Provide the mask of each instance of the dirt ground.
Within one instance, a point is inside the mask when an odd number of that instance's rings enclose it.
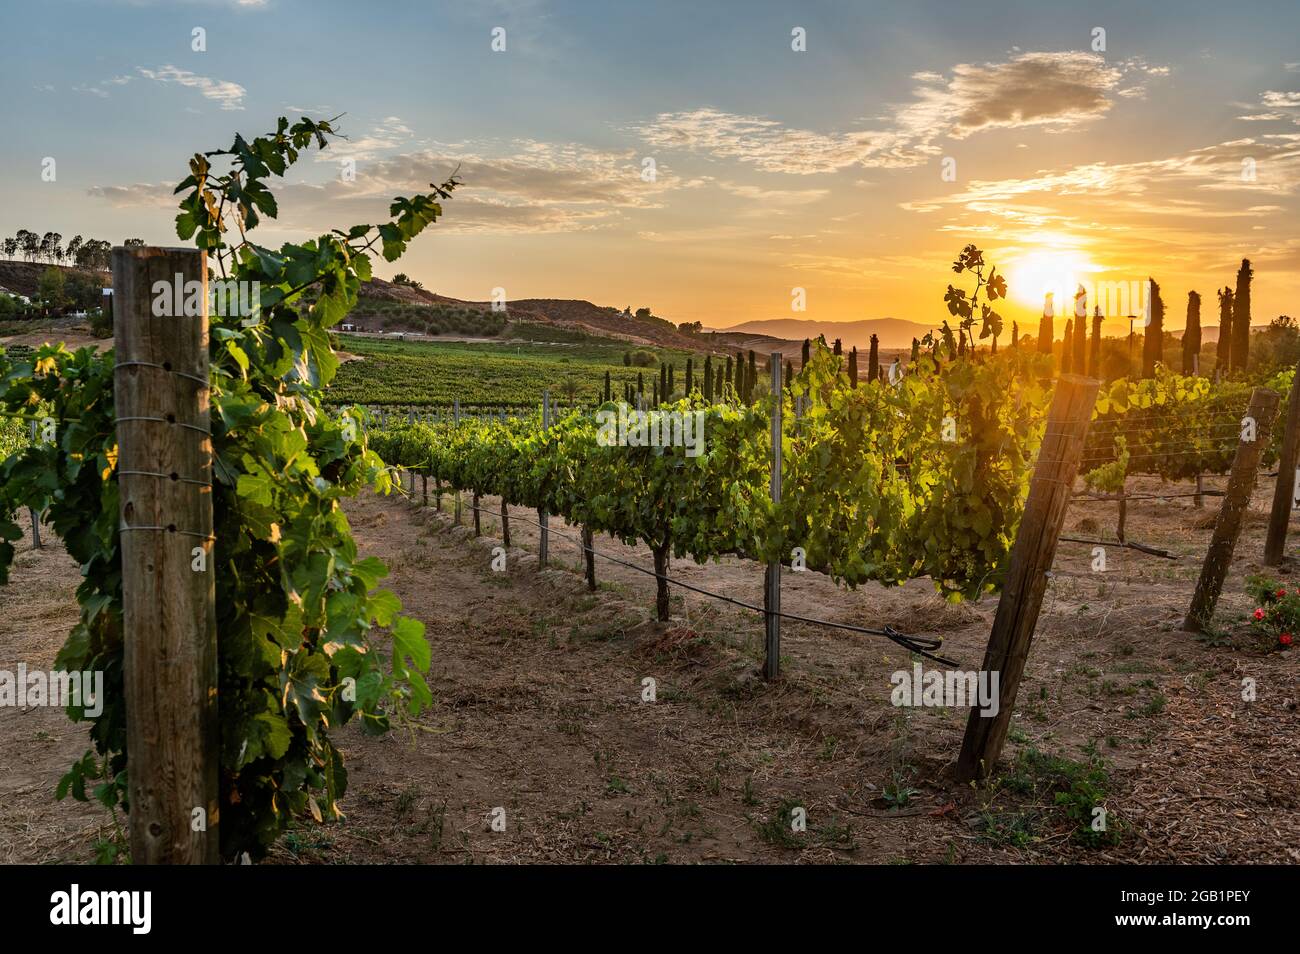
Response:
[[[790,621],[782,625],[783,678],[770,686],[759,678],[764,626],[758,614],[675,588],[671,623],[654,623],[652,578],[598,559],[598,591],[586,590],[577,533],[553,518],[550,567],[538,570],[533,513],[512,507],[512,543],[502,573],[491,568],[500,529],[495,513],[483,514],[483,537],[474,539],[467,497],[464,526],[410,498],[365,496],[347,508],[363,551],[384,558],[407,613],[425,621],[433,651],[434,707],[385,738],[372,740],[349,728],[338,734],[351,776],[343,823],[320,828],[305,822],[277,847],[272,862],[800,862],[805,863],[1300,862],[1300,682],[1296,652],[1268,652],[1245,641],[1215,646],[1180,631],[1220,499],[1141,500],[1130,503],[1127,538],[1170,550],[1174,561],[1108,546],[1106,572],[1092,572],[1092,545],[1060,545],[998,777],[986,789],[957,785],[950,775],[965,724],[965,710],[892,706],[890,673],[911,669],[912,657],[892,642]],[[56,710],[0,711],[0,862],[88,861],[115,826],[104,810],[51,797],[59,776],[86,747],[85,733]],[[785,612],[945,637],[943,652],[973,670],[981,663],[997,598],[955,605],[938,598],[928,581],[847,592],[820,575],[784,573]],[[56,541],[36,552],[27,538],[17,559],[12,584],[0,590],[0,668],[49,665],[73,620],[77,571]],[[1257,571],[1273,479],[1262,479],[1215,620],[1229,627],[1250,611],[1243,578]],[[727,559],[717,564],[672,563],[675,578],[742,600],[761,604],[763,571],[753,563]],[[1086,845],[1053,773],[1100,763],[1102,780],[1083,801],[1106,808],[1110,837]],[[1076,500],[1066,520],[1071,536],[1114,539],[1115,504]],[[648,568],[649,552],[598,538],[596,549]],[[1186,492],[1190,487],[1133,480],[1130,492]],[[807,831],[791,831],[792,812],[806,811]],[[1256,701],[1241,699],[1245,677],[1256,680]],[[654,679],[655,702],[643,701],[645,679]],[[1279,578],[1299,583],[1295,562]]]

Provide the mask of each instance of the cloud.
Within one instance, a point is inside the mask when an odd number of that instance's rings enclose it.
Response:
[[[656,208],[665,191],[700,186],[700,180],[682,180],[661,164],[656,182],[643,181],[639,157],[634,151],[609,152],[572,144],[555,144],[528,140],[463,147],[443,146],[359,162],[354,181],[346,182],[339,175],[316,183],[271,181],[283,218],[276,230],[305,229],[317,232],[349,223],[386,221],[388,204],[394,196],[427,191],[430,182],[443,182],[455,169],[463,184],[444,206],[447,216],[440,224],[440,231],[507,232],[552,232],[588,230],[617,224],[628,211]],[[174,206],[170,185],[135,184],[120,186],[95,186],[89,194],[118,206]],[[348,158],[347,143],[335,143],[321,154],[327,161]],[[389,128],[406,128],[396,117],[388,117]]]
[[[199,89],[204,97],[216,102],[222,110],[234,111],[244,109],[243,100],[246,94],[245,88],[235,82],[218,80],[198,75],[171,65],[166,65],[157,70],[152,70],[141,67],[137,68],[137,72],[146,78],[165,83],[174,82],[186,87]]]
[[[92,197],[104,199],[116,207],[176,208],[180,198],[172,193],[176,185],[145,183],[121,186],[92,186],[87,192]]]
[[[632,128],[653,146],[666,149],[683,149],[752,164],[763,171],[803,174],[832,172],[852,166],[895,168],[917,166],[939,152],[937,141],[944,136],[959,140],[989,129],[1035,127],[1064,130],[1101,117],[1111,108],[1114,96],[1141,95],[1146,77],[1165,75],[1167,69],[1132,60],[1113,65],[1097,54],[1065,51],[1022,53],[1004,63],[956,64],[947,77],[929,70],[912,74],[918,84],[910,102],[891,107],[880,129],[826,133],[790,128],[771,118],[729,113],[710,107],[660,114],[652,121]]]
[[[793,190],[767,189],[752,185],[741,184],[729,181],[721,181],[718,186],[723,190],[739,197],[776,205],[804,205],[818,201],[830,194],[830,189],[813,189]]]

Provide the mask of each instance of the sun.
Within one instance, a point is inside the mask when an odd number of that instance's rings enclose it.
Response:
[[[1009,296],[1016,301],[1029,307],[1042,307],[1046,293],[1054,293],[1055,314],[1062,314],[1072,300],[1077,287],[1100,269],[1081,250],[1065,248],[1045,248],[1028,252],[1012,259],[1006,269]]]

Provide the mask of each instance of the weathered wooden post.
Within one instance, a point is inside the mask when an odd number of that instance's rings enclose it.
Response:
[[[957,765],[957,777],[962,781],[986,778],[996,763],[1004,744],[1047,583],[1081,457],[1099,385],[1098,380],[1070,374],[1058,379],[1029,493],[1010,558],[982,668],[985,673],[999,672],[999,703],[996,715],[982,716],[978,708],[972,708]]]
[[[764,677],[770,681],[778,678],[780,658],[781,564],[779,559],[768,563],[765,572],[764,604],[765,610],[765,654]],[[771,387],[774,398],[771,427],[772,461],[771,466],[770,491],[773,502],[779,504],[781,500],[782,466],[782,412],[781,353],[775,352],[770,355]]]
[[[540,531],[538,558],[539,568],[547,565],[549,553],[549,541],[548,516],[544,508],[539,508],[538,513],[539,517]],[[544,390],[542,408],[542,426],[544,431],[549,430],[550,416],[549,390]]]
[[[509,515],[506,499],[503,497],[501,500],[500,514],[503,545],[508,548],[511,544],[510,538]]]
[[[477,537],[481,536],[481,509],[480,504],[481,496],[476,489],[472,495],[472,506],[474,515],[473,519],[474,529],[474,536]]]
[[[217,662],[208,374],[208,287],[205,255],[193,249],[114,248],[112,258],[115,304],[115,393],[124,643],[124,680],[130,803],[129,823],[132,860],[135,864],[217,863],[219,850]],[[171,302],[190,297],[176,283],[201,283],[200,314],[171,314]],[[166,284],[167,315],[158,315],[153,309],[155,283]]]
[[[1282,561],[1289,522],[1300,486],[1300,471],[1296,471],[1300,455],[1300,366],[1298,364],[1289,395],[1285,428],[1278,466],[1278,471],[1264,552],[1264,565],[1275,566]]]
[[[1257,387],[1252,392],[1224,498],[1189,611],[1184,622],[1183,630],[1200,633],[1212,618],[1240,531],[1243,517],[1257,479],[1259,461],[1268,439],[1280,399],[1278,394],[1270,389]]]

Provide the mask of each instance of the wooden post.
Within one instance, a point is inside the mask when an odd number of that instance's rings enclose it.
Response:
[[[538,512],[539,516],[540,532],[538,559],[539,568],[546,566],[549,554],[549,539],[548,516],[544,509],[539,508]],[[550,415],[549,390],[543,390],[542,422],[543,430],[549,430]]]
[[[594,591],[598,588],[595,574],[595,564],[593,544],[593,534],[589,527],[584,524],[581,529],[582,540],[585,562],[585,573],[588,589]]]
[[[765,611],[765,654],[764,677],[769,682],[779,677],[780,646],[780,600],[781,562],[777,560],[768,564],[765,571],[764,603]],[[771,466],[770,491],[773,502],[779,504],[781,500],[782,466],[782,411],[781,354],[773,352],[770,356],[772,394],[775,399],[771,424],[772,461]]]
[[[428,505],[428,478],[427,473],[421,473],[422,493],[422,505],[427,508]]]
[[[1204,505],[1204,499],[1203,495],[1204,489],[1204,480],[1203,475],[1198,473],[1195,480],[1196,492],[1194,498],[1194,507],[1198,509],[1203,509]]]
[[[209,432],[207,269],[204,255],[192,249],[114,248],[113,253],[116,358],[115,394],[124,645],[124,681],[130,801],[129,828],[133,864],[217,863],[219,850],[217,663],[211,476],[212,446]],[[174,287],[177,281],[202,283],[202,314],[154,316],[154,283],[164,281],[177,301],[185,291]],[[205,830],[195,831],[196,810],[201,811]]]
[[[1257,478],[1259,460],[1267,443],[1279,402],[1279,395],[1270,389],[1257,387],[1253,390],[1242,429],[1242,437],[1252,436],[1252,440],[1239,440],[1224,498],[1194,595],[1183,628],[1190,632],[1201,632],[1212,618],[1241,528],[1242,520]],[[1249,434],[1249,421],[1253,421],[1253,435]]]
[[[1096,379],[1064,374],[1058,380],[1025,507],[1010,557],[982,669],[986,672],[999,672],[999,706],[995,716],[982,716],[978,708],[971,708],[956,773],[961,782],[987,777],[998,760],[1006,738],[1020,680],[1024,670],[1051,567],[1083,451],[1083,445],[1099,385]]]
[[[510,538],[509,515],[507,503],[504,496],[501,501],[501,520],[503,545],[508,548],[511,544]]]
[[[1300,365],[1298,365],[1289,396],[1285,429],[1278,465],[1278,471],[1264,552],[1264,565],[1275,566],[1282,561],[1288,527],[1297,492],[1300,488],[1300,478],[1297,474],[1297,464],[1300,459]]]
[[[1126,492],[1126,480],[1122,482],[1121,487],[1118,493],[1118,506],[1117,539],[1121,543],[1125,542],[1125,538],[1127,514],[1127,504],[1128,496]]]
[[[475,490],[472,497],[474,532],[475,537],[481,536],[481,519],[480,494]]]
[[[43,546],[40,535],[40,514],[33,508],[28,507],[32,527],[33,549],[42,549]],[[31,442],[35,444],[37,437],[37,422],[33,419],[30,423],[30,430]]]

